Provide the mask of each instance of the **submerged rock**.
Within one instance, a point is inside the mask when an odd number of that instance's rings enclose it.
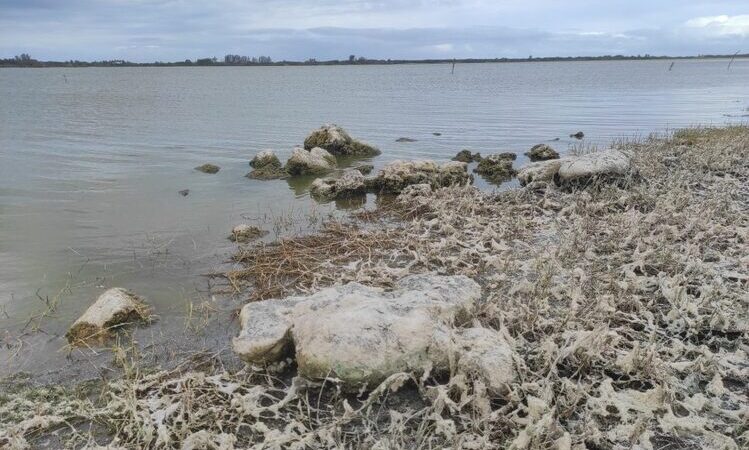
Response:
[[[417,140],[412,138],[406,137],[401,137],[395,140],[397,141],[395,142],[402,143],[416,142]]]
[[[149,320],[149,308],[138,296],[122,288],[111,288],[100,295],[97,299],[71,327],[66,334],[66,338],[70,343],[79,344],[101,342],[110,337],[114,329],[134,322]]]
[[[468,163],[479,161],[482,159],[481,154],[477,152],[476,154],[470,152],[472,151],[465,149],[457,153],[455,157],[452,158],[453,161],[456,161]]]
[[[239,224],[233,228],[229,239],[235,242],[239,243],[243,243],[263,236],[269,233],[267,231],[263,230],[256,226],[247,224]]]
[[[374,156],[380,154],[380,150],[374,147],[352,138],[344,129],[334,124],[328,124],[313,132],[304,140],[304,147],[307,151],[317,147],[327,150],[333,155],[339,156],[343,155],[362,156]]]
[[[435,136],[440,136],[443,134],[440,132],[433,132],[432,134]]]
[[[362,164],[355,167],[354,168],[364,175],[369,175],[374,169],[374,165],[370,164]]]
[[[532,147],[529,151],[525,153],[532,161],[541,161],[555,159],[559,159],[559,153],[549,146],[545,144],[539,144]]]
[[[290,175],[310,175],[323,174],[337,168],[336,158],[323,148],[315,147],[308,151],[300,148],[296,148],[287,162],[286,167],[286,172]]]
[[[570,137],[575,138],[579,140],[583,139],[585,135],[584,134],[582,131],[579,131],[575,133],[570,135]]]
[[[195,167],[195,170],[208,174],[215,174],[219,172],[220,171],[220,167],[216,165],[208,163],[202,165],[201,166]]]
[[[468,316],[480,298],[481,290],[478,284],[464,276],[413,275],[400,280],[391,292],[354,283],[324,289],[313,295],[251,303],[242,308],[240,319],[242,329],[238,337],[233,340],[233,349],[248,363],[266,363],[279,360],[294,349],[300,375],[309,378],[336,377],[349,387],[373,386],[396,372],[422,372],[428,367],[439,373],[448,370],[451,359],[452,325]]]
[[[190,190],[188,189],[185,189],[178,191],[178,194],[184,197],[188,195],[190,192]]]
[[[498,181],[512,178],[516,173],[513,167],[513,161],[517,156],[513,153],[503,153],[486,156],[482,159],[474,171],[475,172],[493,181]]]
[[[417,184],[427,184],[434,188],[449,186],[459,184],[465,184],[471,182],[471,176],[467,173],[466,164],[461,162],[450,162],[439,165],[432,161],[393,161],[381,169],[377,176],[368,181],[368,187],[373,190],[388,193],[400,193],[406,186]]]
[[[316,179],[312,184],[310,188],[310,194],[317,199],[325,200],[329,200],[353,197],[362,195],[366,193],[365,177],[359,170],[347,170],[340,178],[334,179],[327,178],[325,179]]]

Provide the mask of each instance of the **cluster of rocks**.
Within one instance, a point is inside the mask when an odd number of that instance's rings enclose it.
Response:
[[[291,176],[322,175],[338,168],[336,156],[349,156],[366,157],[378,155],[380,152],[377,148],[352,138],[345,130],[334,124],[328,124],[313,132],[304,140],[304,147],[295,148],[284,166],[273,152],[268,150],[258,153],[249,164],[254,169],[246,175],[250,178],[263,180],[280,179]]]
[[[316,179],[311,186],[310,192],[314,197],[323,200],[340,199],[364,194],[368,192],[391,194],[397,194],[403,191],[407,186],[425,184],[434,189],[447,186],[467,184],[472,180],[465,163],[453,162],[438,164],[432,161],[403,161],[397,160],[386,165],[374,176],[366,177],[358,170],[346,170],[340,178]]]
[[[391,375],[402,372],[413,373],[446,373],[454,363],[456,368],[482,378],[492,392],[501,393],[515,377],[512,346],[498,331],[481,328],[461,328],[470,318],[481,297],[481,288],[475,281],[464,276],[441,276],[428,274],[408,276],[398,281],[391,292],[354,283],[327,288],[308,296],[300,296],[249,303],[240,312],[241,331],[233,341],[233,350],[247,363],[258,365],[272,364],[293,355],[299,375],[310,379],[337,378],[348,388],[374,387]]]

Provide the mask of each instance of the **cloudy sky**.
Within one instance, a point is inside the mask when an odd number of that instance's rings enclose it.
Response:
[[[620,54],[655,54],[686,55],[717,53],[749,52],[749,0],[338,0],[0,0],[0,57],[7,57],[24,52],[43,60],[79,60],[124,59],[141,62],[182,60],[235,53],[245,55],[268,55],[275,59],[341,59],[353,54],[376,58],[436,58],[558,56]]]

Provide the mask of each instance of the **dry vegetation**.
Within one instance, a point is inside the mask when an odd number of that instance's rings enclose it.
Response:
[[[481,382],[456,375],[414,377],[397,373],[372,393],[353,396],[341,394],[335,380],[313,381],[292,378],[294,366],[229,373],[218,367],[145,374],[137,370],[105,386],[98,401],[66,392],[40,397],[34,388],[0,396],[0,421],[7,425],[0,433],[0,445],[22,445],[61,424],[73,447],[108,442],[127,448],[369,448],[662,449],[749,448],[749,128],[732,127],[720,129],[698,128],[677,132],[671,138],[616,144],[632,155],[640,176],[617,186],[601,184],[570,192],[540,184],[491,196],[472,188],[445,188],[430,195],[409,197],[397,207],[357,226],[333,224],[319,235],[287,239],[271,246],[245,249],[237,257],[246,267],[227,275],[237,289],[248,291],[253,301],[352,280],[385,286],[408,273],[426,271],[467,274],[481,283],[486,296],[475,322],[506,331],[514,341],[518,381],[501,397],[491,398]]]

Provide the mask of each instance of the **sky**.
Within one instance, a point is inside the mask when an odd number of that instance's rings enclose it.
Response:
[[[399,0],[197,0],[0,0],[0,58],[26,53],[39,60],[96,60],[123,59],[136,62],[176,61],[234,54],[253,56],[266,55],[276,60],[345,59],[351,54],[380,59],[471,58],[565,56],[620,54],[683,55],[749,53],[749,0],[719,0],[701,1],[679,0]]]

